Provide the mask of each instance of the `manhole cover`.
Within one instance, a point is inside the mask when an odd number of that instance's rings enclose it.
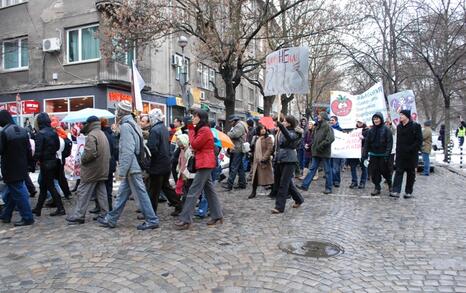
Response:
[[[285,240],[279,243],[279,248],[283,251],[293,254],[298,255],[310,257],[321,258],[326,258],[336,256],[340,254],[344,253],[344,248],[336,244],[327,241],[313,240],[291,239],[289,240]]]

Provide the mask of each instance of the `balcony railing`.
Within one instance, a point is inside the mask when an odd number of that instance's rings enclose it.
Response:
[[[113,8],[122,4],[122,0],[96,0],[96,4],[95,5],[97,9],[98,10],[100,11],[105,10],[109,8]]]
[[[99,64],[99,82],[110,83],[114,82],[121,83],[131,83],[131,68],[127,65],[114,61],[106,61],[102,60]]]

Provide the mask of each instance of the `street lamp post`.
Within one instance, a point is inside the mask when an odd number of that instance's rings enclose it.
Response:
[[[186,113],[190,108],[191,107],[189,97],[187,91],[187,86],[188,82],[187,77],[187,72],[188,68],[186,68],[186,64],[184,50],[188,43],[188,39],[184,36],[180,36],[178,40],[178,44],[181,48],[182,52],[182,63],[181,68],[180,83],[182,94],[183,104],[184,102],[186,109]]]

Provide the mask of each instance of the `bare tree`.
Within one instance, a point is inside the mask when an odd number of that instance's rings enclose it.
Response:
[[[459,83],[464,80],[465,73],[464,62],[466,55],[466,28],[465,19],[466,7],[464,1],[439,0],[434,2],[428,1],[422,1],[416,2],[416,16],[409,28],[409,34],[402,40],[412,51],[415,60],[426,65],[432,77],[435,81],[443,98],[446,134],[445,141],[448,143],[450,139],[450,121],[453,117],[451,115],[451,103]],[[445,147],[445,161],[447,158],[447,151]]]

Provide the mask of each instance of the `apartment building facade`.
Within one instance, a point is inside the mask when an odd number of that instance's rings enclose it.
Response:
[[[131,100],[131,66],[133,59],[137,59],[137,66],[147,85],[142,92],[144,113],[154,108],[159,108],[166,113],[167,123],[174,117],[183,115],[185,108],[181,96],[180,76],[182,72],[182,62],[184,54],[187,69],[188,89],[192,103],[209,106],[211,119],[223,121],[225,119],[223,103],[214,97],[211,81],[221,88],[223,83],[217,73],[215,65],[199,58],[195,52],[195,40],[188,39],[188,44],[183,53],[177,42],[177,36],[170,36],[156,48],[135,49],[111,58],[104,58],[102,52],[103,47],[99,30],[101,10],[112,1],[92,0],[69,1],[59,0],[50,1],[30,0],[0,0],[0,109],[7,109],[13,114],[18,113],[17,107],[21,102],[23,122],[38,112],[44,111],[59,118],[66,116],[70,112],[90,107],[113,110],[118,100]],[[244,82],[238,87],[237,100],[238,114],[246,116],[248,112],[256,112],[260,104],[259,93],[253,86]]]

